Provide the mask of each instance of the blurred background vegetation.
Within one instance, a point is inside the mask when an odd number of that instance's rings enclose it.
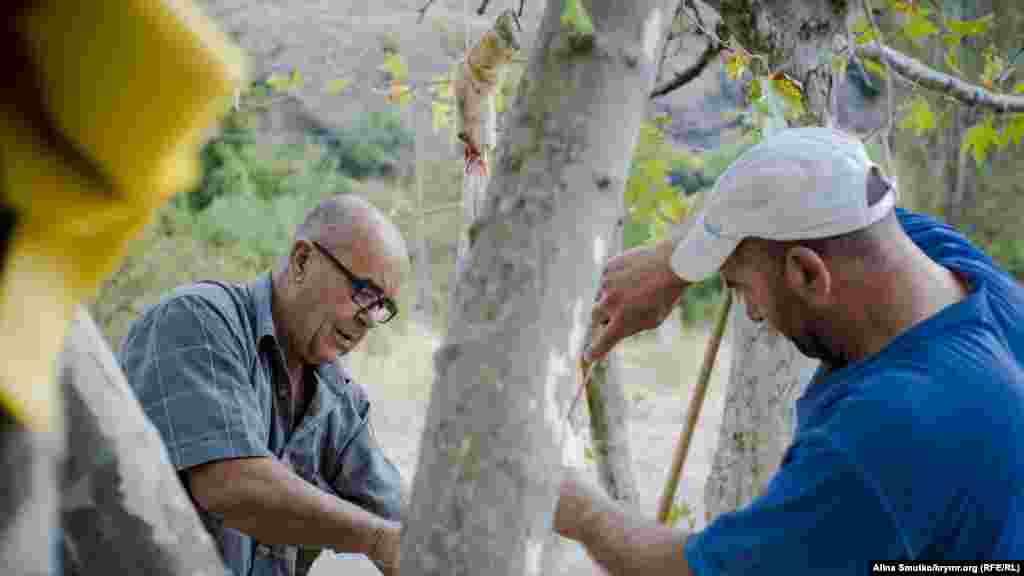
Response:
[[[436,333],[443,331],[457,235],[463,224],[460,208],[462,165],[450,130],[431,128],[431,109],[418,103],[402,108],[361,87],[358,77],[374,78],[385,55],[403,50],[411,70],[440,75],[465,44],[468,27],[441,2],[433,16],[429,33],[394,25],[395,17],[378,26],[355,27],[350,19],[351,55],[340,55],[324,70],[348,69],[357,82],[329,97],[308,87],[283,94],[268,83],[274,69],[268,66],[202,151],[203,178],[196,189],[178,195],[164,207],[89,306],[115,348],[131,319],[177,284],[209,277],[244,282],[277,263],[303,215],[324,197],[339,193],[361,194],[393,217],[410,243],[414,268],[426,266],[424,274],[412,276],[404,292],[402,320],[414,317]],[[1024,235],[1021,228],[1024,183],[1020,179],[1020,145],[989,153],[984,163],[965,162],[958,152],[965,131],[979,120],[979,113],[920,90],[936,114],[936,129],[923,134],[898,125],[891,141],[903,205],[952,222],[1012,273],[1024,279]],[[717,61],[693,85],[652,103],[635,151],[626,193],[629,209],[624,232],[625,248],[641,245],[664,231],[672,217],[655,217],[645,199],[675,198],[684,211],[698,207],[703,196],[731,160],[753,143],[743,129],[740,90]],[[1024,27],[1024,7],[1018,3],[998,0],[942,0],[948,14],[970,19],[995,11],[998,15],[990,32],[976,41],[1006,55],[1018,54]],[[716,277],[690,289],[679,316],[684,326],[703,330],[721,296],[721,284]],[[894,16],[880,22],[885,37],[896,47],[942,70],[948,52],[942,42],[917,43],[899,36]],[[956,48],[962,76],[974,80],[984,73],[987,58],[969,41]],[[505,101],[513,100],[519,66],[502,88]],[[430,211],[418,217],[417,170],[422,178],[422,207]],[[260,31],[254,20],[231,24],[242,37],[246,25]],[[897,105],[906,101],[909,88],[897,85]],[[491,22],[483,18],[473,22],[472,37]],[[301,43],[300,48],[319,55],[318,43]],[[870,76],[877,89],[886,83],[881,77]],[[387,342],[370,340],[368,346],[387,347]],[[412,285],[425,279],[429,287],[419,290]],[[869,151],[880,160],[880,150],[874,145]],[[273,119],[274,115],[292,118],[287,122]],[[316,73],[314,63],[302,70]]]

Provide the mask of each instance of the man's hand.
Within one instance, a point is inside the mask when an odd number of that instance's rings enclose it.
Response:
[[[595,307],[592,312],[592,322],[594,326],[594,337],[585,354],[585,359],[591,362],[602,358],[620,341],[639,332],[655,328],[663,322],[682,294],[688,283],[674,273],[669,264],[674,245],[670,239],[651,247],[640,247],[629,250],[613,258],[605,265]]]
[[[578,469],[571,467],[565,467],[553,526],[555,532],[566,538],[583,542],[583,529],[596,508],[605,497],[590,483],[584,478]]]
[[[691,576],[682,552],[688,536],[684,533],[636,515],[611,499],[598,486],[588,481],[577,469],[567,468],[564,473],[554,519],[554,530],[562,536],[580,542],[605,573],[618,576]]]
[[[369,558],[384,576],[397,576],[399,572],[400,546],[400,525],[396,523],[391,524],[377,529],[376,537]]]

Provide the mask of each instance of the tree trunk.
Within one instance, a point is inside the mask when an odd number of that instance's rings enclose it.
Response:
[[[436,373],[402,545],[402,575],[539,575],[557,497],[567,424],[564,415],[573,391],[575,359],[580,352],[599,271],[606,258],[623,195],[629,161],[654,76],[664,19],[670,16],[676,0],[646,0],[634,2],[580,2],[589,12],[596,31],[590,43],[571,40],[560,22],[562,3],[549,1],[496,163],[482,213],[471,225],[444,344],[436,355]]]
[[[711,474],[705,487],[705,520],[747,504],[762,491],[767,480],[776,471],[785,450],[791,441],[794,428],[794,403],[805,387],[818,363],[800,354],[794,345],[767,324],[756,325],[748,319],[744,305],[736,305],[732,312],[733,358],[719,438]],[[706,2],[720,12],[724,23],[746,49],[767,56],[772,67],[779,67],[803,84],[809,124],[825,125],[829,121],[832,81],[829,58],[820,58],[831,49],[836,35],[845,35],[848,3],[819,0],[793,0],[774,2],[758,2],[754,0]]]

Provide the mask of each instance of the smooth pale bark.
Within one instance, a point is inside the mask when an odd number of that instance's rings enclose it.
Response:
[[[621,207],[628,166],[655,73],[664,22],[672,13],[676,0],[650,0],[633,2],[583,2],[597,31],[590,46],[572,43],[560,23],[561,2],[549,2],[496,159],[481,214],[472,223],[467,238],[468,250],[459,274],[444,343],[435,357],[436,373],[402,545],[402,575],[539,575],[546,541],[550,536],[568,425],[564,416],[574,389],[574,365],[581,348],[601,266],[606,260]]]

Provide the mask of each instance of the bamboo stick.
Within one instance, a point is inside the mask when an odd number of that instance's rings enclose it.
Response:
[[[720,307],[712,335],[707,345],[696,387],[688,408],[686,421],[682,432],[677,442],[669,475],[659,502],[657,517],[658,523],[667,524],[671,511],[680,478],[683,465],[686,459],[699,415],[705,398],[708,385],[726,325],[732,302],[732,291],[727,289],[725,293],[725,298]]]

